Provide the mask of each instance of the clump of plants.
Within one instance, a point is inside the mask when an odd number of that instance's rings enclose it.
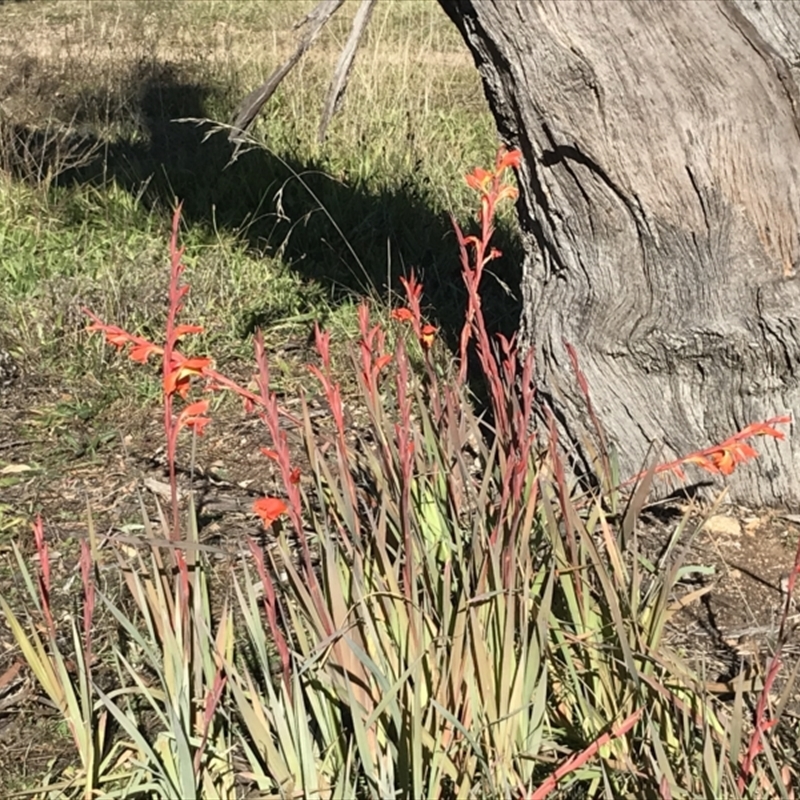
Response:
[[[516,196],[506,172],[519,164],[519,152],[501,150],[492,170],[477,169],[466,178],[479,197],[478,233],[467,234],[454,222],[468,302],[455,365],[433,355],[437,331],[422,315],[422,286],[413,274],[403,281],[405,304],[380,321],[362,304],[351,366],[367,431],[354,441],[347,429],[341,387],[332,368],[330,335],[316,328],[317,364],[311,367],[334,425],[333,442],[320,442],[306,401],[289,414],[270,387],[269,358],[256,334],[254,389],[229,380],[208,358],[184,355],[181,342],[200,328],[178,321],[187,286],[178,239],[180,208],[173,218],[168,316],[162,345],[132,334],[93,316],[89,327],[135,360],[161,359],[164,424],[173,501],[155,526],[143,511],[144,537],[135,551],[110,544],[128,596],[118,599],[101,592],[96,579],[102,555],[93,527],[81,545],[82,608],[65,630],[51,615],[48,544],[42,520],[33,525],[39,563],[35,571],[15,549],[31,600],[29,617],[21,620],[1,597],[0,606],[29,666],[71,730],[81,766],[42,785],[40,797],[213,798],[445,798],[646,797],[661,798],[788,797],[790,790],[767,701],[781,662],[773,658],[753,717],[747,715],[742,688],[728,707],[706,694],[701,680],[664,643],[665,625],[676,611],[675,588],[694,568],[681,562],[675,543],[692,532],[682,523],[657,565],[642,557],[633,533],[657,472],[681,473],[687,463],[724,475],[756,453],[746,441],[757,435],[781,436],[778,418],[751,426],[722,443],[668,465],[656,465],[621,488],[608,453],[599,448],[597,490],[591,494],[568,477],[554,420],[537,407],[532,353],[520,354],[514,340],[489,337],[481,310],[481,271],[499,253],[490,246],[497,204]],[[252,512],[266,530],[254,532],[222,598],[210,590],[213,562],[200,544],[194,511],[180,512],[175,464],[183,430],[199,436],[211,421],[208,392],[233,392],[264,422],[283,492],[256,500]],[[92,624],[99,606],[114,618],[125,643],[97,653]],[[472,351],[491,406],[483,417],[476,413],[466,379]],[[289,446],[286,425],[300,433],[304,449],[303,468]],[[591,401],[573,349],[575,374]]]

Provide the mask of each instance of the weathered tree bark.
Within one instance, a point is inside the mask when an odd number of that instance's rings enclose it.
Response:
[[[661,442],[660,459],[671,459],[723,440],[751,422],[794,412],[800,404],[800,177],[800,99],[793,69],[800,64],[800,9],[793,0],[439,0],[472,51],[503,139],[522,150],[519,210],[525,245],[521,342],[536,349],[539,390],[574,444],[591,438],[586,411],[562,342],[575,345],[599,417],[617,449],[623,475],[639,472],[653,442]],[[732,499],[751,505],[784,505],[800,501],[800,439],[785,427],[786,441],[763,439],[755,443],[762,457],[737,470],[729,483]]]

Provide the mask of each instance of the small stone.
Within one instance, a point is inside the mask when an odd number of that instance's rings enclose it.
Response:
[[[708,518],[703,525],[703,529],[710,534],[720,536],[728,536],[737,537],[741,535],[741,524],[738,519],[725,515],[715,515]]]

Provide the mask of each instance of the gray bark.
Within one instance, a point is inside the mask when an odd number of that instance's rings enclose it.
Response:
[[[653,442],[660,443],[659,460],[668,460],[722,441],[749,423],[796,411],[800,402],[800,238],[800,102],[795,71],[800,59],[800,6],[791,0],[596,0],[439,0],[472,51],[503,139],[522,151],[519,210],[525,245],[521,342],[536,349],[538,388],[577,447],[593,436],[563,342],[575,345],[599,418],[618,452],[623,477],[640,471]],[[785,425],[786,440],[758,439],[753,443],[762,457],[739,469],[728,482],[732,500],[751,505],[786,505],[800,501],[800,439]]]

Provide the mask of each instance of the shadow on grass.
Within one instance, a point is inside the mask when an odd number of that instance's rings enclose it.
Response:
[[[328,288],[332,302],[376,291],[385,298],[387,290],[400,291],[398,276],[414,268],[423,281],[428,315],[439,324],[447,345],[456,346],[466,300],[459,270],[456,241],[448,215],[436,207],[435,198],[423,179],[412,175],[379,188],[326,174],[321,164],[298,159],[286,150],[279,153],[259,148],[242,153],[232,163],[233,145],[209,122],[176,121],[183,119],[203,120],[226,103],[215,88],[185,81],[168,65],[155,65],[133,78],[137,86],[134,108],[104,94],[77,96],[69,113],[73,123],[88,130],[101,109],[117,108],[136,123],[137,133],[106,143],[93,134],[85,134],[71,146],[91,155],[84,164],[61,173],[57,183],[102,185],[111,179],[152,208],[170,208],[176,198],[183,200],[186,225],[202,225],[240,235],[254,251],[279,255],[293,271]],[[510,228],[499,228],[495,242],[505,255],[491,266],[502,284],[488,274],[484,280],[484,312],[490,329],[510,335],[517,328],[519,312],[519,268],[522,258],[520,243]],[[35,141],[35,131],[16,131],[17,140]],[[249,328],[270,323],[255,311]]]

